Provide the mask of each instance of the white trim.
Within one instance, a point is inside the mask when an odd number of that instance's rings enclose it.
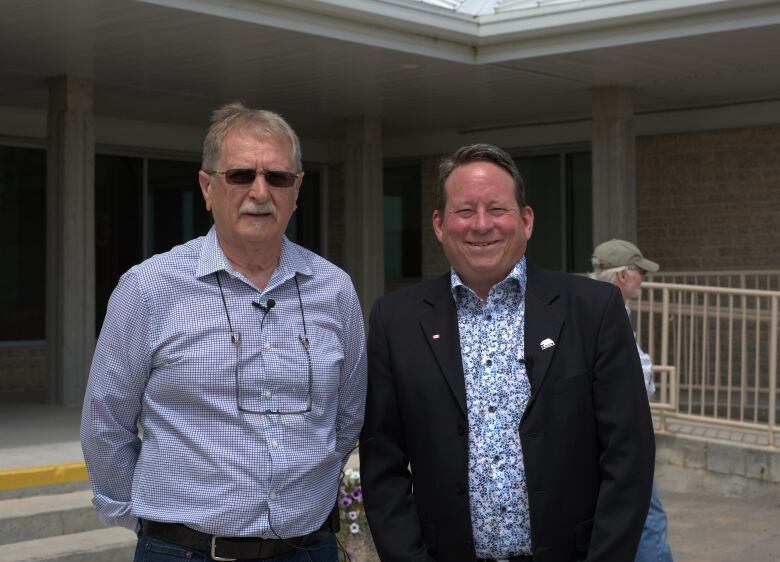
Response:
[[[780,3],[763,0],[587,0],[532,9],[513,9],[489,15],[474,16],[412,0],[280,0],[261,2],[243,0],[135,0],[140,2],[341,40],[462,63],[485,64],[545,55],[557,54],[763,26],[780,23]]]
[[[591,140],[591,116],[587,116],[563,122],[545,123],[521,123],[500,128],[494,128],[462,130],[450,129],[391,136],[383,138],[384,158],[404,158],[425,155],[450,153],[462,145],[479,142],[487,142],[506,148],[519,149],[580,143],[587,146]],[[780,124],[780,99],[762,101],[726,104],[721,106],[642,113],[636,115],[636,137],[665,134],[688,133],[737,128],[771,126]]]

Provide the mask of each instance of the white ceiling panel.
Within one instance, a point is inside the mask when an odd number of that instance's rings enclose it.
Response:
[[[776,25],[598,49],[586,49],[542,57],[514,59],[492,64],[474,64],[376,46],[339,38],[282,29],[256,21],[244,21],[152,3],[123,0],[0,0],[0,106],[47,108],[46,79],[66,73],[95,80],[95,112],[106,116],[204,126],[213,107],[234,99],[283,112],[305,137],[341,139],[343,118],[365,113],[382,117],[386,134],[403,134],[441,129],[470,129],[587,118],[590,113],[590,92],[593,87],[619,84],[634,87],[638,112],[735,103],[747,100],[780,99],[780,26]]]

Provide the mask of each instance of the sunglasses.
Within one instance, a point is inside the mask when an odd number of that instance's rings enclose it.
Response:
[[[301,173],[296,173],[281,171],[267,171],[261,172],[253,169],[243,168],[237,168],[224,171],[213,170],[213,171],[203,170],[210,174],[217,174],[224,175],[227,183],[231,185],[246,187],[251,186],[255,181],[258,175],[263,176],[266,182],[270,187],[279,188],[288,188],[293,186]]]

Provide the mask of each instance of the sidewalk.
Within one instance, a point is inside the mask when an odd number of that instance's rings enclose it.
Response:
[[[669,519],[670,542],[675,562],[780,562],[780,497],[755,498],[725,498],[694,494],[663,492],[663,482],[659,482],[661,497]]]
[[[0,471],[11,469],[83,461],[80,443],[79,430],[81,412],[80,408],[67,408],[36,404],[12,403],[0,403],[0,467]]]
[[[658,483],[669,520],[670,540],[676,562],[780,562],[780,497],[742,498],[717,497],[701,494],[667,492],[665,484],[661,479]],[[14,403],[0,405],[0,472],[44,465],[67,464],[82,460],[79,438],[80,409]],[[356,457],[350,460],[350,465],[358,463]]]

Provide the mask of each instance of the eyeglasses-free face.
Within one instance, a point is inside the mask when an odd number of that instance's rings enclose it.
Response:
[[[271,170],[269,171],[260,171],[248,168],[235,168],[223,171],[215,170],[203,170],[209,174],[215,174],[224,175],[227,184],[242,187],[250,187],[255,181],[258,175],[263,176],[266,182],[270,187],[279,188],[286,188],[293,187],[300,174],[291,172]]]

